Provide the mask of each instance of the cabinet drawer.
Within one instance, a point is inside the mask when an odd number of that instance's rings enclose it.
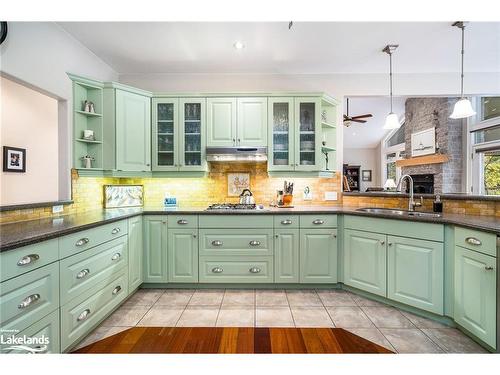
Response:
[[[127,236],[123,236],[119,238],[93,248],[62,260],[60,263],[60,270],[61,286],[60,291],[61,305],[65,304],[86,290],[93,287],[98,283],[104,280],[108,280],[110,276],[118,270],[126,266],[128,257],[127,250]]]
[[[333,228],[337,227],[337,215],[300,215],[300,228]]]
[[[455,227],[455,245],[457,245],[465,248],[483,253],[492,256],[497,257],[496,243],[497,239],[495,234],[485,232],[466,228],[459,227]]]
[[[273,282],[273,257],[258,257],[260,258],[246,257],[231,258],[225,257],[200,257],[199,277],[200,283],[266,283]]]
[[[274,218],[274,228],[280,229],[293,228],[299,228],[299,216],[297,215],[275,215]]]
[[[0,349],[1,353],[10,354],[41,354],[50,353],[55,354],[60,352],[60,334],[59,309],[56,310],[32,325],[20,333],[10,336],[3,334],[4,342],[9,337],[26,337],[33,340],[33,344],[27,345],[25,350],[21,347],[15,349],[6,349],[14,344],[0,343]],[[28,348],[34,349],[30,351]]]
[[[66,350],[73,344],[86,335],[97,324],[102,320],[117,306],[127,297],[128,279],[126,269],[114,275],[116,276],[99,284],[94,288],[88,290],[61,308],[61,346],[62,350]]]
[[[169,215],[167,219],[168,224],[167,224],[169,229],[177,228],[180,229],[186,229],[197,228],[198,226],[198,216],[196,215]]]
[[[6,330],[10,329],[22,331],[31,325],[59,307],[59,266],[57,262],[51,264],[4,282],[0,286],[0,327]]]
[[[226,214],[219,215],[199,215],[199,228],[220,228],[224,229],[231,228],[273,228],[273,216],[264,214],[250,214],[246,215]]]
[[[4,281],[41,267],[58,260],[59,258],[58,239],[47,241],[0,253],[0,281]]]
[[[127,234],[127,220],[120,221],[81,231],[61,238],[59,243],[60,257],[64,258],[95,246],[121,236]]]
[[[223,231],[219,229],[204,229],[200,231],[200,255],[204,256],[215,255],[248,255],[252,256],[256,255],[273,256],[273,229],[230,229]]]

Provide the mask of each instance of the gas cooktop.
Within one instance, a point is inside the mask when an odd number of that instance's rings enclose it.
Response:
[[[262,205],[250,204],[228,203],[217,203],[209,206],[206,210],[258,210],[262,210],[263,206]]]

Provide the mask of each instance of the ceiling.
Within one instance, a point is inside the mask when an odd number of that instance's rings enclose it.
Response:
[[[251,73],[274,74],[365,73],[386,73],[388,69],[388,56],[380,51],[388,43],[401,45],[394,55],[395,73],[425,73],[458,72],[460,67],[460,30],[451,26],[451,22],[396,22],[390,23],[350,22],[295,22],[290,31],[286,22],[193,23],[189,22],[62,22],[58,24],[120,74],[177,73]],[[471,72],[500,72],[500,23],[487,23],[475,22],[467,25],[466,32],[465,70]],[[245,48],[238,50],[233,47],[235,41],[243,41]]]
[[[343,140],[344,138],[343,148],[376,148],[389,131],[383,129],[386,117],[390,110],[390,101],[389,97],[349,97],[349,115],[353,116],[371,113],[374,117],[366,119],[367,123],[361,124],[352,122],[349,127],[344,127]],[[393,97],[393,111],[399,115],[401,120],[404,117],[406,97]],[[344,113],[346,113],[345,104],[344,100]]]

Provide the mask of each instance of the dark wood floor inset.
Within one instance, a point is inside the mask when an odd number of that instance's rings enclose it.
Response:
[[[204,327],[134,327],[79,349],[73,353],[169,353],[173,354],[188,353],[212,354],[223,353],[231,354],[284,353],[293,354],[350,353],[393,353],[378,345],[345,330],[340,328],[262,328],[246,327],[242,328],[222,327],[218,328]]]

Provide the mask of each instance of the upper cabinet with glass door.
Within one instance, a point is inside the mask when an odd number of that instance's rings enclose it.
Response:
[[[294,99],[290,97],[286,98],[269,98],[268,103],[268,171],[293,171],[295,168],[295,133],[293,117],[294,111]]]
[[[321,98],[310,97],[312,98],[295,98],[295,120],[297,132],[295,138],[296,145],[295,154],[295,170],[304,171],[318,171],[322,168],[321,135],[321,120],[320,118]]]
[[[153,166],[153,171],[175,171],[179,169],[178,146],[178,99],[163,99],[155,98],[153,101],[153,130],[152,134]]]
[[[184,171],[204,171],[206,168],[206,163],[205,150],[206,146],[205,133],[205,106],[206,100],[203,98],[193,98],[185,99],[181,98],[179,101],[180,107],[180,128],[179,161],[180,165],[179,170]]]

